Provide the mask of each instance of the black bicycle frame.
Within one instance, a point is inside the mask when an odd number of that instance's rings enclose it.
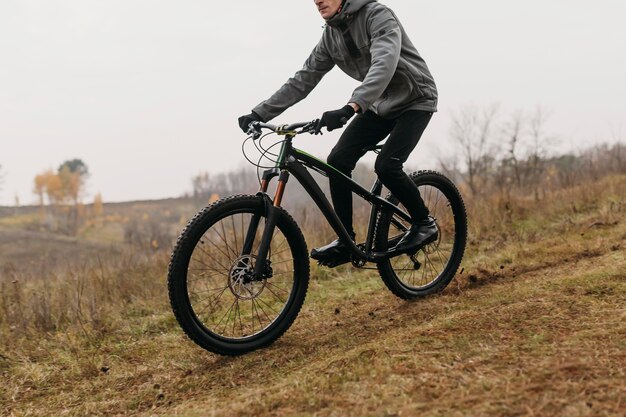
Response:
[[[276,223],[276,212],[281,203],[284,190],[290,174],[296,178],[316,204],[341,241],[348,247],[354,258],[371,262],[377,262],[389,257],[389,252],[373,252],[373,245],[376,220],[381,209],[391,210],[404,220],[410,223],[411,219],[409,215],[398,207],[380,196],[382,189],[382,184],[378,178],[369,192],[350,178],[333,167],[314,157],[292,146],[292,140],[295,135],[287,135],[280,152],[275,168],[264,172],[259,194],[265,197],[266,204],[265,213],[267,218],[256,258],[255,275],[260,277],[266,269],[266,259]],[[366,241],[363,250],[353,241],[348,232],[338,217],[333,207],[319,186],[306,167],[310,168],[338,182],[345,184],[351,191],[372,204]],[[251,221],[244,246],[244,254],[250,253],[259,222],[259,216],[254,216]],[[278,176],[279,180],[275,196],[273,200],[266,194],[270,181]],[[400,230],[405,229],[398,221],[393,221]]]

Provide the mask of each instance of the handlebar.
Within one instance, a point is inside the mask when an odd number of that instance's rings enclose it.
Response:
[[[309,122],[301,122],[288,125],[276,125],[259,122],[253,122],[249,124],[249,128],[247,134],[252,135],[255,140],[259,138],[262,134],[262,129],[267,129],[280,135],[292,135],[294,136],[299,134],[308,133],[314,134],[317,125],[320,119],[316,119]]]

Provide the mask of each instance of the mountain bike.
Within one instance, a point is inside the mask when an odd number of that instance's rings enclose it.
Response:
[[[257,141],[265,131],[285,138],[273,145],[280,145],[280,152],[274,153],[264,148],[264,154],[274,155],[275,166],[263,172],[257,195],[237,195],[224,198],[202,209],[187,225],[179,237],[169,263],[168,287],[171,306],[178,322],[190,339],[206,350],[223,355],[240,355],[269,345],[282,336],[291,325],[302,307],[307,291],[310,273],[309,254],[303,233],[291,215],[281,206],[289,178],[293,176],[310,196],[334,231],[349,249],[354,268],[365,268],[368,263],[374,264],[386,287],[398,297],[409,300],[442,291],[454,277],[463,257],[466,243],[467,221],[464,203],[456,185],[442,174],[432,171],[421,171],[410,174],[439,229],[438,240],[412,253],[395,253],[392,249],[411,225],[411,219],[404,208],[392,194],[382,197],[383,186],[378,178],[369,191],[330,165],[294,147],[292,141],[299,135],[314,132],[317,121],[278,126],[257,122],[251,124],[251,141]],[[332,206],[308,169],[347,184],[354,193],[372,205],[365,242],[355,243],[339,219]],[[278,179],[273,197],[268,194],[270,181]],[[379,152],[383,145],[377,145],[363,150]]]

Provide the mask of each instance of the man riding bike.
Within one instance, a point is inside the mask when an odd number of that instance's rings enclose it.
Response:
[[[412,225],[392,250],[400,252],[413,252],[438,238],[438,229],[423,201],[416,186],[402,168],[408,157],[417,144],[437,107],[437,89],[428,67],[410,40],[393,11],[375,0],[314,0],[319,12],[326,22],[323,35],[302,68],[268,99],[256,106],[251,113],[239,118],[239,125],[246,133],[250,123],[256,121],[267,122],[306,97],[329,71],[336,65],[353,78],[362,82],[353,93],[347,105],[339,109],[323,113],[316,130],[326,127],[330,131],[343,127],[351,117],[358,114],[343,133],[327,160],[330,165],[349,176],[367,149],[389,136],[375,162],[375,171],[382,182],[406,208],[412,219]],[[334,208],[343,224],[354,239],[355,235],[352,223],[352,196],[350,190],[330,179],[330,189]],[[321,263],[334,266],[351,260],[349,251],[339,239],[327,245],[313,250],[310,256]]]

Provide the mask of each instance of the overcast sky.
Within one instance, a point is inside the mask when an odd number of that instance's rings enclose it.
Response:
[[[243,165],[240,147],[243,137],[235,120],[280,87],[301,66],[321,35],[323,22],[311,0],[235,1],[179,0],[0,0],[0,163],[5,174],[0,204],[11,205],[17,193],[23,205],[34,201],[32,186],[34,176],[47,168],[57,168],[65,159],[80,158],[90,167],[87,202],[95,192],[101,192],[105,201],[114,201],[177,196],[190,189],[190,178],[201,171],[219,172]],[[622,0],[527,0],[523,2],[444,0],[389,0],[382,2],[393,8],[433,73],[440,92],[440,110],[408,163],[413,166],[432,167],[437,156],[451,148],[448,136],[451,113],[472,102],[480,106],[499,101],[505,111],[543,106],[552,112],[548,128],[561,138],[561,148],[574,149],[610,139],[612,130],[626,132],[626,3]],[[293,122],[318,118],[323,111],[343,107],[357,83],[335,68],[308,98],[279,117],[276,122]],[[300,138],[296,146],[324,158],[340,135],[336,133]]]

